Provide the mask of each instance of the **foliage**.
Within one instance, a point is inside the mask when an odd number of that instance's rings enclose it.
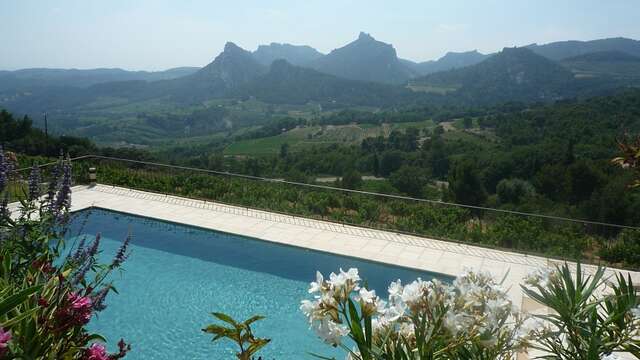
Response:
[[[100,343],[106,341],[99,335],[90,333],[84,328],[90,319],[105,308],[105,298],[114,288],[111,282],[107,281],[109,274],[119,268],[128,254],[128,239],[122,246],[110,264],[97,263],[100,235],[88,244],[84,238],[72,249],[67,248],[64,239],[68,231],[67,225],[70,202],[71,164],[62,160],[55,166],[45,194],[41,194],[42,181],[38,167],[33,169],[21,201],[20,208],[13,214],[8,210],[6,199],[0,206],[0,336],[4,358],[37,359],[68,359],[97,360],[118,359],[125,356],[131,347],[121,340],[118,344],[119,352],[109,355]],[[13,175],[0,150],[0,195]]]
[[[404,193],[414,197],[420,198],[423,196],[424,188],[428,182],[428,177],[426,172],[422,169],[417,167],[407,166],[405,165],[393,173],[389,178],[390,183],[397,189]]]
[[[517,204],[528,197],[535,195],[535,188],[528,182],[524,180],[520,179],[502,179],[498,184],[496,188],[496,193],[501,203],[510,203]]]
[[[213,316],[227,324],[227,326],[212,324],[201,330],[209,334],[213,334],[214,336],[212,341],[215,342],[221,339],[227,339],[237,343],[239,350],[236,355],[239,360],[251,360],[258,351],[270,342],[270,339],[258,338],[254,336],[251,326],[254,322],[264,319],[264,316],[254,316],[240,323],[224,313],[212,313]]]
[[[528,276],[522,288],[525,294],[551,310],[548,315],[534,315],[540,321],[532,330],[531,336],[535,341],[530,342],[530,347],[551,354],[547,358],[566,360],[587,360],[604,358],[616,352],[628,352],[640,359],[640,341],[638,337],[640,329],[640,305],[637,292],[629,276],[617,273],[614,280],[607,279],[604,268],[600,268],[592,275],[586,275],[579,263],[574,274],[569,265],[565,264],[552,271],[541,270]]]
[[[482,205],[487,198],[487,194],[476,167],[469,161],[460,161],[455,163],[449,175],[449,190],[455,202],[470,205]]]
[[[358,171],[354,170],[350,170],[345,173],[342,177],[340,181],[340,186],[344,188],[351,189],[357,189],[361,187],[363,183],[362,176]]]

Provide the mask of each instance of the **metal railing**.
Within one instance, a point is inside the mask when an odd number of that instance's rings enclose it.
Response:
[[[164,194],[168,194],[290,215],[421,236],[526,254],[544,256],[565,260],[578,260],[591,263],[603,263],[598,252],[615,244],[622,231],[640,231],[640,227],[549,215],[452,203],[404,196],[348,189],[204,169],[95,155],[88,155],[70,159],[74,165],[74,183],[79,184],[88,184],[88,169],[95,166],[99,183]],[[25,181],[29,168],[14,170],[13,181]],[[44,174],[54,163],[39,165]]]

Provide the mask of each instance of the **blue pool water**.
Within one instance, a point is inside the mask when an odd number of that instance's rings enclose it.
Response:
[[[133,235],[132,252],[121,273],[116,273],[113,280],[120,294],[111,294],[107,300],[108,308],[89,324],[90,329],[103,335],[109,340],[111,350],[121,337],[132,344],[133,349],[127,359],[235,359],[232,343],[222,342],[212,344],[210,336],[200,330],[213,321],[210,312],[224,312],[241,321],[257,313],[268,317],[255,325],[255,335],[273,339],[271,343],[259,353],[265,360],[284,360],[313,359],[309,352],[343,359],[344,355],[317,339],[309,329],[305,319],[298,309],[300,300],[307,298],[308,283],[314,280],[316,269],[326,274],[341,268],[357,267],[363,279],[380,294],[386,296],[386,285],[396,279],[410,281],[418,277],[433,278],[434,274],[422,272],[266,242],[249,238],[92,208],[76,214],[70,233],[69,245],[82,236],[91,237],[98,233],[102,234],[101,255],[103,262],[109,262],[130,230]]]

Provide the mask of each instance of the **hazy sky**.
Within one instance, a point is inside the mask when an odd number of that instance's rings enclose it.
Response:
[[[483,52],[494,52],[504,47],[571,39],[586,40],[597,38],[620,36],[640,39],[640,0],[362,0],[279,0],[275,1],[158,0],[0,0],[0,45],[2,49],[0,68],[8,70],[31,67],[89,68],[104,67],[117,67],[134,70],[158,70],[179,66],[203,66],[212,60],[222,49],[226,41],[231,41],[248,50],[253,50],[260,44],[279,42],[310,45],[326,53],[355,39],[360,31],[370,32],[377,39],[394,45],[400,57],[421,61],[438,58],[448,51],[463,51],[477,49]]]

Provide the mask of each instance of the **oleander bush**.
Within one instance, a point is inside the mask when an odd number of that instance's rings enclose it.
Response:
[[[490,274],[466,270],[450,284],[436,280],[426,281],[419,279],[405,286],[399,281],[389,284],[387,300],[383,300],[372,290],[363,285],[357,269],[332,273],[327,280],[318,272],[309,289],[314,299],[302,300],[300,308],[307,318],[311,327],[326,344],[344,349],[348,360],[499,359],[514,359],[517,353],[532,350],[541,351],[544,359],[579,360],[618,359],[618,353],[625,352],[640,359],[640,301],[630,278],[619,275],[612,279],[606,278],[604,268],[599,268],[593,276],[585,276],[579,264],[573,273],[567,264],[552,271],[540,270],[526,276],[522,288],[526,295],[551,310],[546,315],[525,315],[513,304],[506,291]]]
[[[13,212],[9,210],[7,185],[12,174],[11,166],[0,149],[0,194],[3,200],[0,206],[0,359],[61,359],[102,360],[123,358],[131,347],[120,339],[117,352],[108,354],[104,344],[105,340],[100,335],[87,332],[86,325],[92,318],[106,307],[106,296],[114,290],[113,284],[107,280],[110,273],[119,269],[128,255],[128,239],[122,246],[109,264],[100,264],[97,259],[100,241],[99,233],[94,239],[83,239],[71,247],[64,240],[69,230],[71,195],[71,163],[62,159],[54,168],[48,183],[42,183],[38,167],[32,170],[27,186],[23,188],[19,206]]]

